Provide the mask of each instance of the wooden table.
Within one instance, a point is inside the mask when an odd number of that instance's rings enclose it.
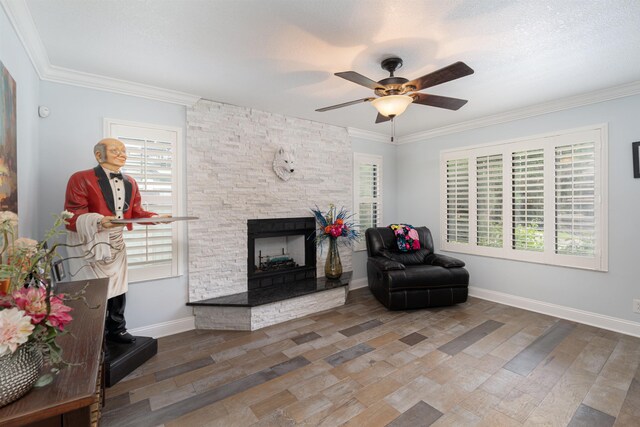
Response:
[[[0,409],[0,426],[90,426],[92,422],[91,407],[99,405],[101,385],[101,363],[108,279],[93,279],[59,284],[55,292],[71,294],[80,290],[87,284],[85,295],[88,305],[81,300],[67,302],[73,309],[71,313],[73,320],[67,327],[70,333],[58,339],[65,360],[78,365],[65,368],[55,377],[52,383],[41,388],[33,388],[29,393],[18,400]],[[94,422],[97,414],[93,414]]]

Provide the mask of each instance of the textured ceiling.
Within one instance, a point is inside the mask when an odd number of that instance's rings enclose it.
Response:
[[[396,121],[396,135],[406,135],[640,80],[640,1],[636,0],[486,0],[434,1],[388,0],[163,0],[143,1],[121,0],[25,0],[51,63],[55,66],[185,92],[213,100],[338,125],[389,134],[390,123],[374,124],[376,113],[371,105],[359,104],[323,113],[313,111],[318,108],[371,96],[373,91],[332,75],[336,72],[354,70],[376,81],[389,76],[379,65],[382,59],[394,55],[403,58],[405,64],[395,75],[412,79],[460,60],[474,69],[476,74],[422,91],[470,100],[459,112],[413,104]]]

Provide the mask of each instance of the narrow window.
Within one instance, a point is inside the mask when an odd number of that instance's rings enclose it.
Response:
[[[362,235],[362,239],[356,246],[356,250],[362,250],[366,249],[366,245],[364,241],[364,232],[369,228],[382,226],[382,157],[354,152],[354,221],[359,224]]]

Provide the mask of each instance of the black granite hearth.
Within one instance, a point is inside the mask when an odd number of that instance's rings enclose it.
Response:
[[[283,285],[254,289],[241,293],[229,295],[192,302],[186,304],[190,306],[215,306],[238,307],[254,307],[262,305],[269,304],[293,298],[338,288],[348,286],[352,276],[352,272],[345,272],[339,279],[333,280],[329,280],[324,277],[318,278],[301,280]]]

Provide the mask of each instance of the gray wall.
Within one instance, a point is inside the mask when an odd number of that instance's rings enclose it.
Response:
[[[24,237],[38,238],[38,212],[43,205],[38,199],[37,195],[38,157],[38,119],[37,110],[39,94],[39,78],[2,8],[0,6],[0,60],[16,82],[17,133],[18,191],[19,234]]]
[[[49,117],[40,120],[39,135],[40,174],[38,179],[37,192],[40,204],[38,222],[41,233],[52,225],[51,215],[63,209],[65,189],[69,176],[76,171],[93,167],[97,164],[92,152],[93,145],[103,137],[103,118],[111,118],[177,127],[185,129],[185,107],[177,105],[135,97],[49,82],[40,82],[40,104],[48,106],[51,112]],[[174,278],[129,284],[126,310],[127,326],[132,329],[191,316],[191,309],[186,307],[187,297],[186,276]],[[180,242],[181,246],[186,251],[186,242]],[[185,190],[180,190],[185,202]],[[186,259],[182,267],[186,270]],[[182,163],[187,164],[183,156]]]
[[[631,142],[640,140],[640,121],[637,116],[640,109],[640,96],[637,95],[592,105],[430,139],[423,141],[399,146],[397,156],[398,179],[397,184],[398,211],[403,213],[402,221],[431,227],[438,250],[440,236],[439,215],[439,154],[441,150],[470,145],[487,143],[607,122],[609,126],[609,210],[609,272],[598,272],[461,254],[455,255],[466,261],[471,277],[471,285],[477,287],[637,322],[640,321],[640,315],[632,313],[632,298],[640,298],[640,280],[638,276],[638,243],[640,239],[640,228],[638,221],[640,209],[640,179],[634,180],[632,171]]]

